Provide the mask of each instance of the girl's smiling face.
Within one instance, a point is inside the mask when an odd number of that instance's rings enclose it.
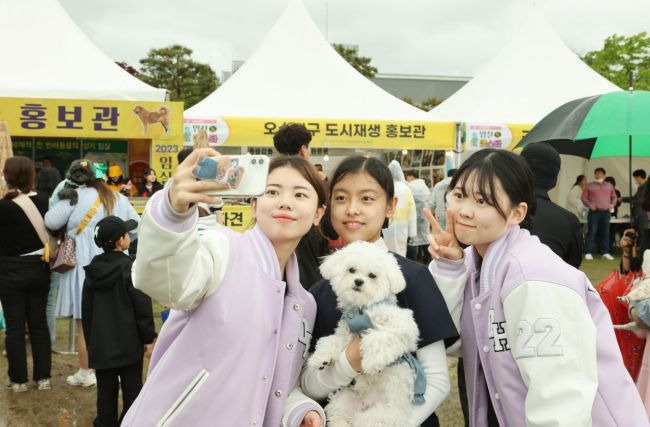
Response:
[[[386,192],[375,179],[365,172],[357,172],[346,175],[335,184],[332,190],[330,207],[331,215],[331,222],[334,229],[346,244],[357,240],[373,242],[380,238],[383,225],[386,218],[390,218],[393,214],[396,199],[388,200]]]
[[[453,220],[454,233],[458,241],[467,245],[473,245],[479,254],[483,256],[489,244],[497,240],[507,232],[509,228],[522,222],[527,212],[527,204],[523,202],[514,207],[502,187],[500,182],[497,178],[494,183],[495,194],[481,194],[479,186],[476,178],[476,174],[472,173],[465,181],[465,187],[460,187],[460,182],[451,190],[448,210]],[[501,208],[503,215],[496,209],[495,205]]]
[[[275,168],[268,176],[266,189],[264,194],[256,200],[254,208],[256,221],[272,243],[276,244],[286,242],[299,241],[301,237],[309,231],[311,227],[318,224],[323,213],[324,208],[318,205],[318,195],[313,186],[297,170],[287,166]]]

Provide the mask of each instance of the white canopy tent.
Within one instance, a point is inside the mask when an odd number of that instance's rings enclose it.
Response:
[[[429,112],[431,118],[458,122],[535,124],[547,114],[560,105],[573,99],[620,90],[618,87],[594,71],[566,46],[535,7],[532,7],[527,18],[523,20],[520,32],[471,80],[456,93]]]
[[[350,66],[330,45],[314,23],[300,0],[291,0],[284,12],[248,60],[220,87],[205,99],[185,112],[186,117],[202,116],[287,117],[426,120],[432,121],[424,112],[394,97],[377,86]]]
[[[186,121],[198,118],[228,117],[231,123],[240,118],[284,118],[302,121],[318,119],[369,121],[376,120],[410,122],[434,122],[426,113],[387,93],[355,70],[333,49],[314,23],[300,0],[290,0],[287,8],[251,56],[224,84],[202,101],[184,112]],[[453,135],[445,146],[439,148],[451,148]],[[435,130],[433,126],[430,132],[427,128],[427,136],[431,136]],[[238,132],[231,127],[231,137]],[[316,144],[320,143],[315,135]]]
[[[133,77],[116,64],[95,46],[76,25],[56,0],[0,0],[0,50],[3,60],[0,69],[0,97],[116,100],[165,101],[167,90],[154,88]]]

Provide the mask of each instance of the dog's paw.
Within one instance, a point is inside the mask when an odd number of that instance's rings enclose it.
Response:
[[[307,363],[307,367],[311,369],[315,369],[322,370],[331,365],[332,360],[324,360],[320,358],[312,356],[308,359]]]
[[[339,346],[339,341],[335,335],[330,335],[332,336],[324,337],[318,340],[314,353],[309,358],[307,362],[308,367],[314,369],[323,369],[328,366],[340,355]]]
[[[362,368],[363,372],[370,374],[376,374],[386,367],[394,362],[399,356],[405,352],[403,347],[399,341],[395,337],[385,333],[372,332],[365,335],[361,341]]]

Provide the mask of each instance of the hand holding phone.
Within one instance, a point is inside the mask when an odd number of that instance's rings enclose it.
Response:
[[[248,155],[221,156],[215,157],[205,156],[198,159],[197,166],[193,169],[192,174],[197,180],[208,181],[214,183],[213,189],[205,192],[206,194],[224,196],[260,196],[264,191],[270,162],[268,157],[263,155]]]
[[[178,167],[175,172],[168,190],[168,196],[170,204],[175,211],[181,213],[188,211],[191,205],[198,203],[216,204],[220,203],[219,198],[204,193],[214,191],[222,187],[219,183],[206,180],[197,181],[192,172],[198,165],[200,158],[205,157],[219,157],[220,154],[212,148],[195,149]]]

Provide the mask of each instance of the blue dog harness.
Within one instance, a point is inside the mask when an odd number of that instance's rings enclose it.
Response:
[[[343,311],[343,317],[348,325],[352,332],[360,336],[366,331],[373,328],[372,322],[367,314],[368,309],[380,304],[386,304],[395,305],[391,299],[386,299],[381,301],[374,303],[369,306],[355,307]],[[426,388],[426,381],[423,370],[418,360],[410,353],[405,353],[392,363],[391,365],[404,362],[408,363],[415,374],[413,403],[417,405],[421,405],[425,403],[424,395]]]

